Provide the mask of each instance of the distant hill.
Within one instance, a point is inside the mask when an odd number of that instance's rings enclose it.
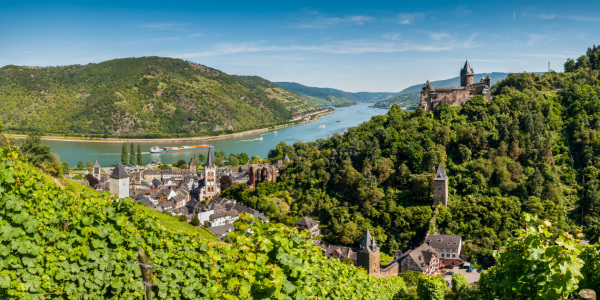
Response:
[[[8,130],[16,132],[35,132],[74,135],[96,135],[130,137],[151,137],[186,136],[241,131],[287,122],[291,117],[291,108],[315,107],[303,98],[259,77],[253,76],[231,76],[212,68],[178,59],[157,57],[117,59],[95,64],[54,67],[31,67],[10,65],[0,68],[0,119]]]
[[[319,105],[348,106],[356,103],[357,102],[375,102],[392,97],[396,93],[382,92],[363,92],[353,93],[331,88],[325,88],[311,87],[296,83],[290,82],[274,82],[280,87],[293,92],[303,97],[307,100],[314,104]]]
[[[380,101],[374,105],[374,107],[383,108],[387,108],[394,104],[399,104],[403,107],[413,109],[417,107],[420,101],[420,92],[425,83],[424,83],[411,86],[402,90],[394,96],[384,100]],[[460,86],[460,77],[455,77],[450,79],[434,81],[430,82],[434,88],[446,88]],[[483,77],[490,76],[492,85],[507,77],[509,73],[494,72],[492,73],[480,73],[474,75],[474,81],[477,82]]]

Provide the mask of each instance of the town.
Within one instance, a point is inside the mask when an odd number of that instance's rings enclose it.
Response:
[[[163,162],[154,162],[145,166],[126,166],[119,164],[113,168],[103,168],[96,159],[88,175],[88,180],[75,180],[80,183],[89,186],[93,181],[93,188],[100,192],[107,191],[120,199],[130,197],[140,204],[175,217],[185,218],[186,222],[207,229],[220,239],[226,238],[227,234],[235,230],[233,223],[239,220],[241,214],[246,213],[261,221],[269,222],[269,218],[263,213],[233,199],[227,199],[219,196],[224,185],[230,186],[234,183],[244,185],[249,189],[254,189],[259,184],[266,181],[277,182],[280,174],[287,164],[292,162],[287,153],[274,164],[264,163],[249,164],[238,167],[217,167],[214,162],[212,146],[210,147],[204,165],[199,168],[196,158],[192,157],[182,168],[159,169]],[[395,276],[404,271],[416,271],[426,275],[443,275],[449,284],[452,273],[461,272],[470,283],[477,282],[482,268],[474,269],[461,252],[464,243],[461,236],[437,233],[425,235],[423,244],[404,251],[395,251],[388,262],[383,261],[382,256],[375,240],[367,228],[357,248],[331,244],[321,239],[320,222],[304,216],[294,225],[299,231],[307,230],[314,245],[319,247],[326,257],[364,268],[370,275],[380,278]],[[434,207],[448,204],[448,179],[443,166],[439,164],[434,180]]]

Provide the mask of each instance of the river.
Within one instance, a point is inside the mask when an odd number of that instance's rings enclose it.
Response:
[[[196,152],[206,155],[207,150],[184,151],[174,152],[165,152],[157,154],[151,154],[147,151],[153,146],[164,147],[203,144],[209,143],[213,145],[215,150],[223,151],[227,154],[246,152],[249,157],[257,155],[263,158],[267,156],[269,150],[275,148],[278,143],[283,141],[290,145],[296,142],[307,142],[329,137],[336,133],[343,133],[347,128],[356,126],[363,122],[368,120],[373,116],[387,113],[387,110],[368,107],[373,103],[361,103],[349,107],[337,108],[336,112],[322,117],[317,121],[293,126],[278,130],[278,134],[271,134],[263,135],[261,140],[258,134],[210,141],[165,143],[146,142],[141,143],[143,163],[146,164],[159,159],[166,163],[170,163],[182,159],[188,161]],[[122,143],[82,142],[45,140],[42,142],[50,147],[51,152],[58,154],[60,160],[68,162],[71,167],[76,166],[77,162],[89,160],[93,162],[97,159],[102,166],[111,166],[120,163]],[[324,129],[319,127],[325,125]],[[134,145],[137,151],[137,144]]]

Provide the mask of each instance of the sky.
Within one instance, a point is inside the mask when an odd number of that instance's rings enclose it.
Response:
[[[566,58],[577,58],[594,44],[600,44],[600,1],[478,1],[474,2],[434,1],[261,1],[57,1],[16,1],[0,0],[0,65],[54,66],[59,65],[96,63],[116,58],[150,56],[174,57],[213,67],[229,74],[244,75],[257,75],[272,81],[290,81],[310,86],[335,88],[347,91],[397,92],[409,86],[431,80],[440,80],[456,77],[467,58],[475,73],[500,72],[547,71],[549,61],[551,69],[561,71]]]

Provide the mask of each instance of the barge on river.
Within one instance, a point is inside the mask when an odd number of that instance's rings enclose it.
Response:
[[[157,146],[152,147],[149,151],[151,153],[169,152],[174,151],[199,150],[198,149],[210,148],[210,145],[193,145],[195,146],[191,146],[171,147],[166,147],[162,148],[162,149]]]

